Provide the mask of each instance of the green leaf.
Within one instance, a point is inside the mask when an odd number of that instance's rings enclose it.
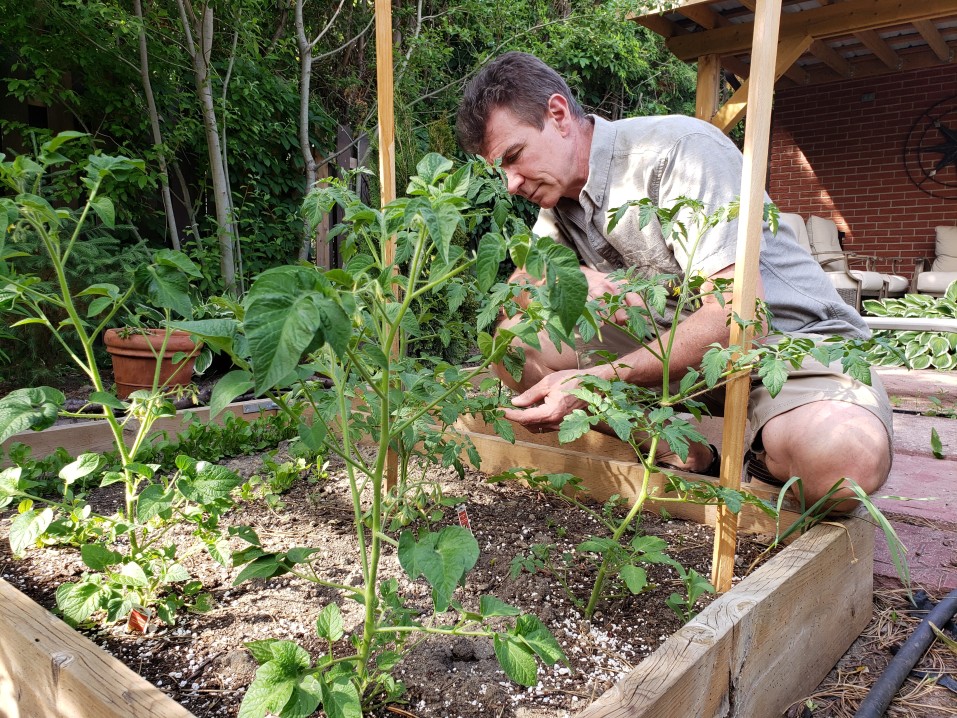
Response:
[[[452,161],[437,153],[429,153],[419,160],[416,166],[416,172],[418,177],[428,184],[435,184],[441,175],[448,173],[453,167]]]
[[[316,630],[318,636],[332,642],[340,640],[344,633],[344,626],[341,612],[339,608],[336,604],[327,604],[320,612],[316,620]]]
[[[277,386],[293,372],[308,347],[317,348],[326,342],[340,355],[345,351],[352,329],[350,320],[336,303],[319,291],[323,279],[319,273],[309,268],[288,266],[268,270],[259,276],[247,295],[245,328],[254,369],[255,385],[258,394]]]
[[[145,295],[152,306],[163,309],[170,309],[186,319],[192,315],[192,304],[189,294],[189,282],[187,276],[176,267],[162,264],[141,264],[134,271],[134,283],[138,291]]]
[[[942,443],[937,431],[933,426],[931,429],[931,444],[932,452],[935,458],[940,460],[945,458],[943,451]]]
[[[530,649],[507,634],[497,634],[494,638],[494,650],[499,663],[506,674],[512,681],[524,686],[534,686],[537,682],[537,664],[533,653]]]
[[[85,453],[80,455],[77,459],[60,469],[58,476],[66,482],[66,484],[70,484],[98,470],[101,464],[101,455],[93,453]]]
[[[514,631],[515,635],[519,637],[549,666],[560,660],[567,661],[566,657],[557,641],[542,621],[532,614],[523,614],[517,621]]]
[[[498,616],[515,616],[520,615],[521,611],[514,607],[507,604],[494,596],[484,595],[480,599],[480,603],[479,612],[483,618],[488,618]]]
[[[31,509],[17,516],[11,523],[9,533],[9,540],[12,552],[16,555],[21,554],[25,549],[34,544],[39,537],[44,533],[53,521],[54,515],[52,509],[47,508],[40,512]]]
[[[87,136],[87,133],[76,131],[63,131],[41,145],[41,156],[46,155],[51,155],[56,152],[63,144],[75,139]]]
[[[261,665],[273,659],[272,646],[280,639],[262,639],[264,640],[251,641],[244,644],[250,651],[257,662]]]
[[[110,567],[123,561],[123,555],[118,552],[109,549],[102,544],[84,544],[80,549],[83,562],[90,568],[95,571],[104,571]]]
[[[111,580],[121,585],[142,588],[148,586],[149,581],[142,566],[134,561],[130,561],[122,566],[120,572],[111,574]]]
[[[398,552],[400,564],[412,580],[423,575],[432,587],[432,594],[435,610],[441,612],[447,610],[454,589],[463,580],[465,575],[476,563],[479,553],[478,543],[470,531],[458,526],[447,526],[438,533],[427,533],[417,542],[409,531],[404,532],[400,537]]]
[[[551,282],[548,293],[550,305],[557,312],[560,323],[567,333],[572,331],[583,310],[588,297],[588,281],[577,265],[573,268],[549,266],[549,271]]]
[[[350,678],[346,676],[339,676],[330,681],[324,680],[320,681],[323,709],[329,718],[362,718],[362,708],[357,689]]]
[[[590,416],[580,409],[575,409],[572,413],[565,416],[559,428],[559,443],[567,443],[580,438],[589,432],[594,425],[598,423],[598,418]]]
[[[63,393],[50,387],[43,386],[34,388],[16,389],[0,399],[0,444],[13,435],[28,429],[39,431],[50,427],[56,422],[59,410],[66,401]]]
[[[191,577],[187,570],[180,563],[173,563],[166,567],[163,578],[165,583],[177,583],[190,581]]]
[[[97,404],[109,407],[113,409],[123,411],[129,406],[112,394],[107,392],[94,392],[90,394],[89,401],[92,404]]]
[[[65,583],[60,585],[56,592],[56,605],[60,612],[74,625],[86,621],[100,606],[106,590],[100,584],[90,581],[82,581],[77,583]]]
[[[486,233],[479,242],[476,259],[476,277],[479,291],[483,293],[488,292],[496,280],[500,264],[506,257],[506,250],[504,240],[500,234]]]
[[[282,718],[307,718],[315,713],[322,701],[321,683],[313,675],[307,674],[302,676],[299,682],[294,689],[293,694],[282,710],[281,714]]]
[[[196,478],[190,479],[182,478],[175,484],[184,497],[199,504],[208,504],[220,499],[226,499],[234,489],[243,483],[242,477],[224,466],[202,462],[198,462]]]
[[[646,572],[643,568],[628,564],[624,566],[620,569],[620,575],[627,588],[634,594],[638,594],[642,592],[647,585],[647,576]]]
[[[449,250],[452,238],[461,220],[461,215],[458,209],[449,202],[438,201],[434,205],[423,199],[414,204],[410,203],[410,209],[414,206],[426,227],[433,242],[439,257],[444,263],[449,261]]]
[[[301,671],[309,666],[308,654],[296,644],[290,644],[305,655],[306,666],[301,666],[301,656],[284,645],[292,642],[277,641],[271,645],[273,658],[258,668],[253,681],[244,697],[238,714],[239,718],[263,718],[268,713],[280,715],[283,708],[291,698],[300,678]]]
[[[784,362],[773,358],[765,358],[759,367],[758,374],[771,397],[775,397],[779,393],[787,379],[787,367]]]
[[[282,566],[278,561],[275,555],[269,554],[258,558],[246,565],[233,582],[233,585],[238,585],[243,582],[255,578],[269,578],[288,573],[288,569]]]
[[[224,408],[234,401],[237,397],[251,390],[254,385],[253,377],[250,372],[243,370],[233,370],[221,378],[215,385],[211,394],[209,408],[211,420],[220,414]]]
[[[111,200],[105,196],[99,196],[89,205],[94,211],[106,227],[111,229],[115,227],[115,209]]]
[[[136,514],[138,522],[145,523],[171,508],[174,496],[172,489],[165,489],[161,484],[150,484],[137,495]]]

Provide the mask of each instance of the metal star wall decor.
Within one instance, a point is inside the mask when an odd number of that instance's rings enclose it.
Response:
[[[909,177],[918,189],[934,197],[957,200],[957,95],[932,106],[917,119],[908,136],[904,150],[904,162]]]

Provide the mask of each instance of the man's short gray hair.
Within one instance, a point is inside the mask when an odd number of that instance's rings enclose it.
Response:
[[[574,97],[566,82],[557,72],[535,56],[519,52],[509,52],[500,56],[483,68],[467,86],[457,113],[456,134],[460,147],[467,152],[479,154],[484,150],[488,120],[493,111],[500,108],[508,109],[521,121],[540,130],[543,129],[549,98],[556,93],[565,97],[575,118],[581,120],[585,118],[585,113]]]

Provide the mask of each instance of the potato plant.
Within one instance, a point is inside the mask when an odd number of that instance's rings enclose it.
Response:
[[[229,494],[242,480],[224,468],[184,456],[176,457],[177,472],[171,477],[160,476],[155,465],[140,461],[152,428],[157,419],[176,415],[176,408],[154,374],[153,389],[135,391],[122,402],[104,381],[94,348],[105,329],[124,315],[136,297],[146,297],[163,316],[168,338],[170,317],[191,315],[190,279],[202,275],[184,254],[164,250],[157,253],[153,262],[136,267],[127,288],[102,282],[79,288],[70,284],[67,269],[95,216],[107,231],[114,226],[116,208],[103,190],[142,175],[144,162],[118,156],[90,155],[81,180],[86,196],[79,209],[52,206],[42,194],[51,169],[66,162],[59,147],[83,135],[70,131],[44,143],[36,157],[18,156],[9,162],[0,154],[0,181],[11,196],[0,198],[0,212],[5,228],[0,244],[0,309],[22,317],[13,327],[29,324],[44,326],[95,388],[88,401],[99,413],[66,412],[63,392],[46,386],[17,389],[0,400],[0,442],[26,429],[43,430],[62,417],[94,418],[108,424],[113,438],[115,463],[88,452],[59,469],[54,495],[39,491],[38,481],[18,465],[0,472],[0,508],[17,500],[19,514],[11,525],[10,542],[15,555],[44,542],[78,544],[88,571],[79,581],[63,584],[57,591],[57,607],[70,623],[84,623],[95,617],[110,622],[125,617],[133,605],[156,606],[162,618],[171,623],[176,610],[186,605],[202,610],[209,600],[178,561],[179,546],[163,540],[173,518],[194,523],[194,536],[224,566],[229,558],[217,519],[233,505]],[[89,483],[123,485],[122,507],[111,515],[94,514],[80,486]],[[39,241],[47,266],[42,274],[20,271],[21,243],[26,235]]]

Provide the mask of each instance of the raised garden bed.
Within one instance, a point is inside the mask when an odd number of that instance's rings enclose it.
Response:
[[[813,690],[870,618],[873,541],[873,526],[856,518],[837,523],[815,527],[706,608],[644,660],[628,676],[586,708],[582,716],[723,715],[754,716],[780,714],[791,702]],[[4,585],[0,624],[3,653],[0,669],[0,713],[12,715],[88,716],[186,716],[187,710],[28,599]],[[518,433],[515,446],[489,435],[479,423],[464,423],[476,444],[487,472],[520,466],[536,466],[547,471],[567,471],[581,475],[597,499],[615,492],[627,497],[637,472],[620,444],[594,433],[561,448],[551,445],[556,437]],[[667,507],[674,514],[685,513],[704,524],[713,519],[712,511],[681,504]],[[751,533],[769,533],[770,527],[762,514],[744,514],[741,524]]]

